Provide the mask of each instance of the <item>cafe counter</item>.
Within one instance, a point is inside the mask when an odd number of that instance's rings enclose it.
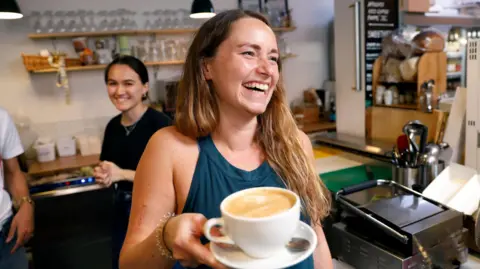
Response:
[[[96,184],[92,175],[93,167],[99,163],[99,155],[82,156],[78,155],[70,157],[60,157],[53,161],[44,163],[33,163],[28,170],[28,180],[31,193],[36,203],[35,218],[36,231],[29,248],[35,268],[61,269],[65,268],[74,269],[102,269],[111,267],[111,238],[113,211],[113,188],[105,188],[100,185]]]
[[[338,135],[334,133],[315,134],[310,136],[314,147],[315,162],[316,170],[327,187],[333,194],[343,188],[361,183],[370,180],[387,179],[391,179],[391,164],[385,159],[383,155],[388,149],[388,145],[373,142],[346,136]],[[466,263],[462,264],[460,268],[472,269],[475,268],[480,268],[480,255],[470,249]],[[329,219],[324,224],[324,230],[327,238],[333,238],[328,242],[332,250],[332,242],[340,240],[338,236],[332,237],[333,233],[331,228],[333,224]],[[356,269],[340,261],[334,260],[335,269]],[[359,255],[362,254],[352,251],[351,255]],[[332,213],[335,214],[335,209]]]

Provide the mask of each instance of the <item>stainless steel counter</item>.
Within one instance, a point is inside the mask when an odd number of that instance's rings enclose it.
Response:
[[[343,150],[347,152],[354,153],[361,155],[367,156],[373,158],[380,159],[384,161],[389,161],[389,159],[386,155],[387,152],[392,150],[393,144],[369,140],[349,135],[339,134],[335,132],[329,133],[323,133],[313,134],[309,136],[311,140],[314,145],[324,145]]]
[[[97,190],[104,188],[103,186],[94,183],[94,184],[80,186],[76,186],[59,189],[48,191],[31,194],[33,198],[40,198],[53,197],[62,196],[79,193]]]
[[[71,187],[33,194],[36,203],[35,216],[35,235],[30,243],[34,268],[62,269],[66,268],[73,269],[101,269],[110,268],[111,262],[111,237],[114,213],[113,198],[113,188],[104,188],[97,184],[92,184],[76,187]]]
[[[480,268],[480,255],[476,253],[472,253],[470,254],[469,255],[468,260],[466,263],[462,264],[460,268],[463,269],[476,269]],[[357,269],[347,264],[342,262],[335,259],[333,260],[334,264],[334,269]],[[360,269],[362,268],[357,268]]]

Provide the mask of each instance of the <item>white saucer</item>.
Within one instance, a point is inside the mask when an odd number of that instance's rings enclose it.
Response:
[[[210,243],[210,248],[215,258],[220,262],[226,266],[237,269],[281,269],[295,265],[301,262],[310,256],[313,252],[317,245],[317,236],[313,229],[308,225],[301,221],[299,221],[298,227],[294,234],[294,237],[304,238],[310,241],[310,248],[301,252],[291,252],[286,248],[276,255],[272,257],[263,259],[256,259],[249,256],[237,248],[233,249],[222,248],[214,243]]]

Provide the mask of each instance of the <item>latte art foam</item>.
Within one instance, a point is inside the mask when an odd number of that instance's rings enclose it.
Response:
[[[233,215],[250,218],[256,218],[267,217],[275,215],[288,210],[294,206],[295,202],[295,198],[290,195],[280,191],[270,190],[259,190],[236,197],[229,201],[225,208],[226,211]]]

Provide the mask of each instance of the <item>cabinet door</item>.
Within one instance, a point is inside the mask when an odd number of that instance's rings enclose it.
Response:
[[[358,137],[365,137],[365,68],[363,68],[365,60],[363,56],[364,52],[364,27],[361,27],[363,19],[362,12],[364,4],[364,0],[358,1],[352,4],[352,1],[346,0],[337,0],[335,3],[334,31],[335,43],[335,71],[336,83],[335,81],[337,132],[339,133],[357,136]]]
[[[480,100],[480,96],[478,93],[478,75],[480,71],[480,41],[477,39],[470,39],[467,44],[467,86],[466,115],[465,148],[465,165],[478,170],[480,169],[479,163],[480,161],[478,143],[479,142],[478,121],[480,115],[478,107]]]
[[[335,64],[336,88],[337,132],[365,138],[366,119],[365,108],[372,105],[373,62],[381,55],[381,46],[383,38],[399,27],[399,15],[398,0],[358,0],[354,1],[344,0],[335,0]]]

